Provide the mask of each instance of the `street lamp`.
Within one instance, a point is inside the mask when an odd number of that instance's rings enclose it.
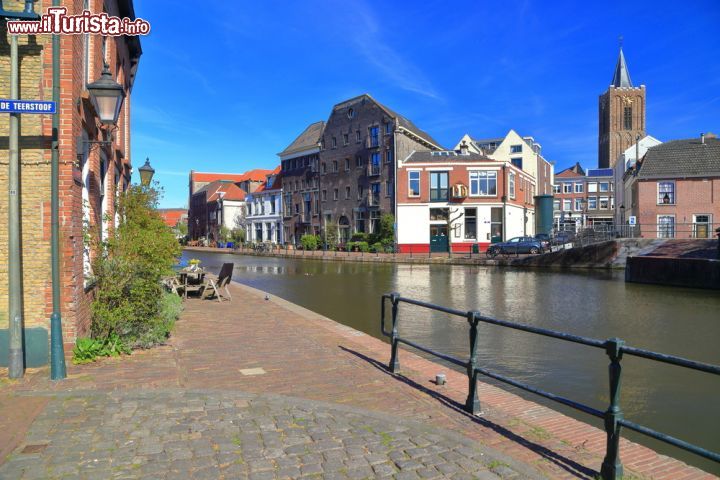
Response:
[[[155,172],[155,171],[151,166],[149,162],[149,157],[146,157],[146,161],[144,165],[138,169],[141,181],[141,185],[146,187],[149,186]]]
[[[619,206],[621,213],[621,224],[623,224],[624,226],[625,220],[625,208],[624,204],[621,204],[620,208]]]
[[[125,91],[121,85],[114,81],[109,69],[109,65],[105,63],[100,79],[86,86],[89,92],[92,104],[102,124],[107,126],[112,125],[116,125],[125,95]]]

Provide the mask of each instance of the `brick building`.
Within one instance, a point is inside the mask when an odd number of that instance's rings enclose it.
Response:
[[[187,214],[188,210],[184,208],[165,208],[161,209],[158,209],[158,212],[167,226],[174,228],[180,223],[187,223]]]
[[[650,148],[637,165],[626,173],[624,178],[626,217],[636,217],[641,236],[648,238],[711,238],[720,218],[720,140],[711,135],[698,138],[672,141]]]
[[[372,233],[377,231],[382,213],[394,213],[395,203],[395,175],[398,159],[403,159],[416,151],[441,150],[439,143],[407,119],[374,100],[370,95],[364,94],[335,105],[323,131],[319,156],[319,181],[321,225],[337,224],[340,243],[346,242],[354,232]]]
[[[286,242],[295,245],[299,243],[303,234],[319,234],[321,226],[320,217],[319,176],[319,155],[322,135],[324,130],[325,122],[319,121],[310,125],[286,148],[278,154],[281,164],[283,199],[283,237]]]
[[[216,180],[202,186],[191,198],[192,223],[188,224],[188,235],[191,240],[205,239],[209,242],[216,242],[220,240],[220,229],[222,225],[230,230],[241,227],[244,222],[246,192],[235,183],[230,180]]]
[[[585,172],[578,162],[572,167],[570,167],[560,172],[555,175],[555,185],[553,186],[554,204],[553,208],[554,214],[554,225],[557,230],[568,230],[575,231],[582,226],[582,213],[585,207],[586,195],[585,176]]]
[[[107,237],[114,224],[116,197],[130,184],[132,168],[130,152],[130,113],[132,106],[132,90],[141,54],[140,38],[123,36],[60,35],[59,171],[60,287],[64,342],[69,345],[79,336],[87,333],[90,323],[90,304],[94,290],[88,282],[92,252],[85,245],[84,223],[97,236]],[[52,311],[50,205],[52,115],[21,115],[20,139],[23,306],[26,352],[47,362],[49,321]],[[52,100],[52,37],[48,35],[20,35],[19,40],[20,80],[20,97],[25,99]],[[7,205],[9,151],[8,144],[9,126],[8,115],[0,118],[0,248],[0,332],[8,330],[8,239]],[[125,94],[116,129],[102,129],[86,87],[100,78],[104,63],[108,64],[110,77],[122,87]],[[84,1],[61,1],[71,15],[81,14],[84,9],[135,19],[133,0],[88,0]],[[7,32],[3,30],[0,48],[0,97],[9,98],[10,54]],[[22,11],[26,3],[18,0],[5,0],[3,8],[9,11]],[[44,12],[51,3],[47,0],[35,1],[35,12]],[[7,343],[0,342],[0,365],[7,361]],[[5,22],[0,22],[0,29],[6,30]],[[89,143],[107,140],[107,144]]]
[[[613,168],[621,154],[638,140],[646,136],[646,92],[644,84],[637,88],[633,86],[622,49],[620,50],[612,81],[607,91],[599,96],[598,168]]]
[[[484,251],[491,242],[505,240],[517,236],[534,234],[534,198],[536,190],[535,178],[510,162],[501,162],[476,153],[470,153],[465,148],[460,151],[435,151],[415,152],[399,163],[397,196],[398,250],[402,253],[443,252],[448,251],[448,241],[453,252],[471,252],[473,244],[477,244]]]

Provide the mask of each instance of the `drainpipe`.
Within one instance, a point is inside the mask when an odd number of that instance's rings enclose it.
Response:
[[[51,316],[51,380],[59,380],[66,378],[66,370],[63,341],[60,300],[60,275],[59,252],[59,142],[60,88],[60,40],[58,35],[54,34],[52,40],[53,97],[57,110],[52,117],[51,173],[51,235],[52,283],[52,298],[53,312]],[[53,6],[60,6],[60,0],[53,0]]]
[[[19,114],[13,112],[10,116],[9,145],[9,194],[8,217],[8,271],[9,335],[9,378],[23,378],[25,369],[23,346],[23,299],[21,253],[21,228],[20,217],[21,213],[19,172]],[[10,99],[19,99],[18,44],[18,35],[10,35],[11,60]]]

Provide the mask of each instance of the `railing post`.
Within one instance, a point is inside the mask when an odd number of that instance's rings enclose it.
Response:
[[[619,446],[621,425],[618,422],[623,419],[623,414],[619,406],[621,385],[621,368],[622,348],[625,342],[617,338],[613,338],[606,341],[605,347],[607,355],[610,359],[609,371],[610,391],[610,404],[605,414],[605,428],[607,436],[606,454],[601,467],[601,475],[603,480],[616,480],[623,478],[623,468],[619,454]]]
[[[392,305],[392,321],[391,344],[391,356],[389,368],[392,373],[397,373],[400,368],[398,353],[398,339],[397,318],[399,298],[399,294],[395,293],[391,293],[390,298]]]
[[[481,410],[477,390],[477,374],[475,370],[477,363],[477,329],[480,313],[476,311],[469,311],[467,314],[467,319],[470,326],[469,336],[470,342],[470,357],[467,365],[468,385],[468,396],[465,405],[465,410],[469,413],[473,415],[479,414]]]

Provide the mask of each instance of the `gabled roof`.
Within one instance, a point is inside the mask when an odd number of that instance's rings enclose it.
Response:
[[[236,182],[247,181],[265,182],[267,175],[273,173],[273,170],[263,169],[254,169],[245,173],[240,176],[239,180],[236,180]]]
[[[294,153],[318,147],[320,142],[325,125],[325,121],[319,121],[309,125],[291,144],[278,154],[280,156],[285,156]]]
[[[637,178],[673,178],[696,177],[713,177],[720,176],[720,140],[713,137],[706,137],[704,143],[698,138],[670,141],[654,147],[649,148],[638,167]]]
[[[212,182],[218,180],[226,180],[235,182],[240,181],[244,174],[219,173],[201,172],[191,171],[191,180],[197,182]]]
[[[633,87],[622,49],[621,47],[620,50],[619,55],[611,85],[615,87]]]
[[[555,173],[555,177],[580,177],[585,176],[585,172],[580,165],[578,161],[574,166],[567,168],[556,174]]]
[[[195,193],[196,194],[205,193],[206,197],[206,202],[211,202],[216,201],[221,198],[225,200],[232,200],[241,201],[245,199],[246,194],[244,190],[243,190],[230,180],[216,180],[204,186]]]
[[[430,163],[434,162],[441,163],[457,162],[461,163],[468,162],[495,162],[495,160],[479,154],[474,153],[460,154],[454,151],[415,151],[402,163]]]

